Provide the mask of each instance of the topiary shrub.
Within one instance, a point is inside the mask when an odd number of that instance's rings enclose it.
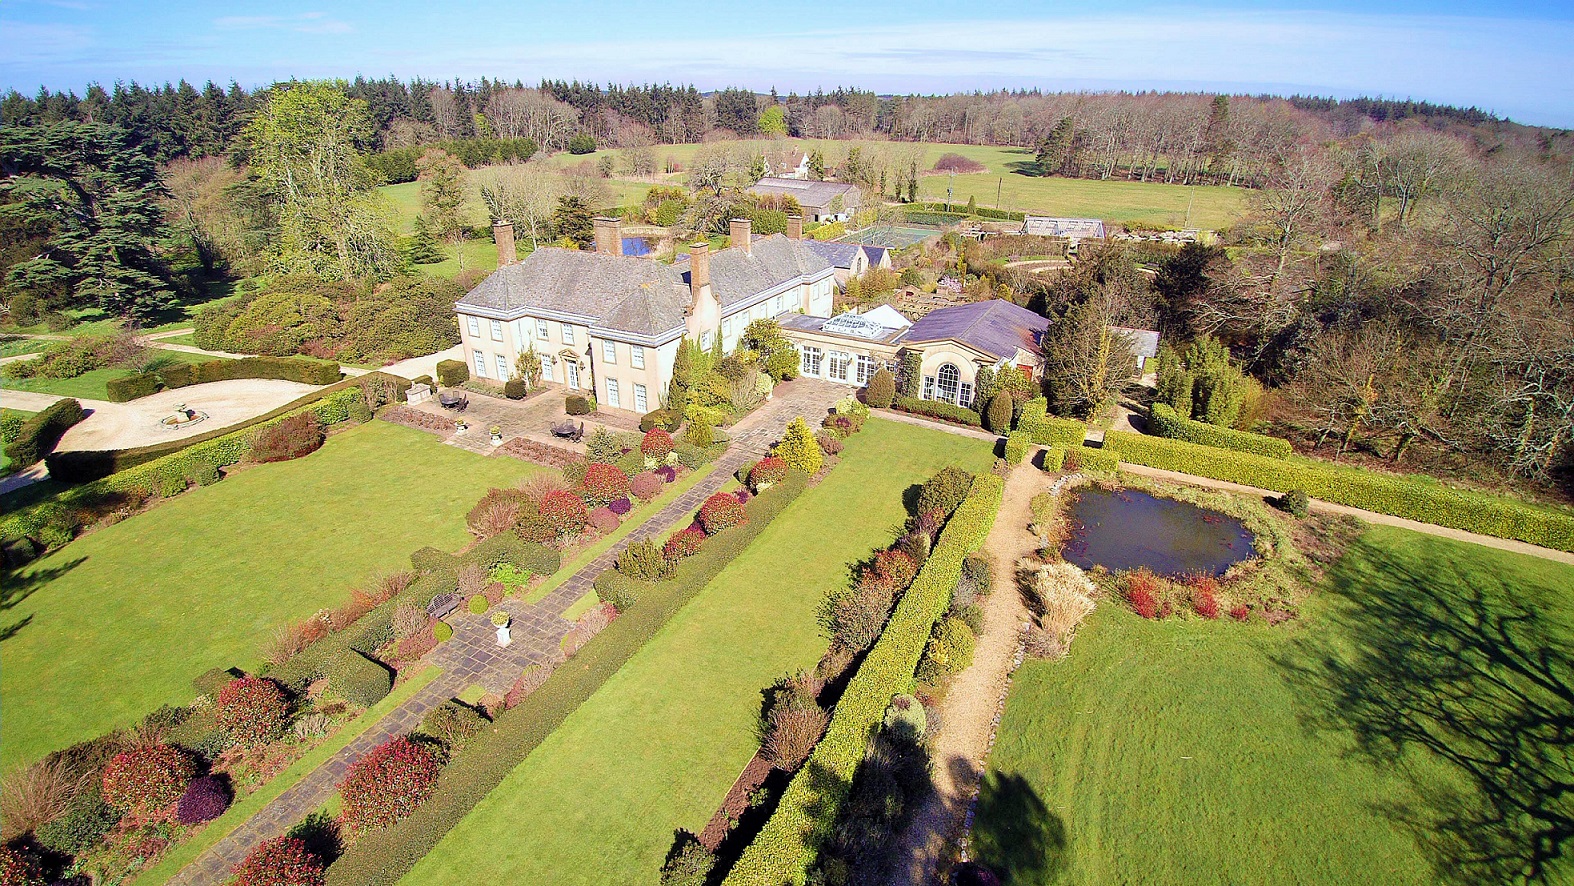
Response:
[[[232,800],[232,795],[226,780],[213,776],[205,776],[192,781],[178,802],[176,812],[177,820],[186,825],[195,825],[216,819],[227,810]]]
[[[1002,390],[994,395],[988,402],[983,415],[983,424],[986,429],[998,434],[1007,434],[1011,429],[1011,424],[1013,409],[1013,402],[1009,392]]]
[[[368,708],[388,695],[392,686],[392,675],[388,668],[353,649],[344,649],[330,659],[323,669],[331,690],[347,701]],[[439,627],[448,627],[442,623],[438,623]]]
[[[483,595],[478,594],[469,598],[467,608],[470,613],[476,615],[483,615],[488,609],[490,604]]]
[[[102,775],[102,795],[106,803],[122,811],[146,815],[167,807],[179,800],[196,772],[194,762],[184,750],[167,744],[153,744],[125,751],[112,758]]]
[[[286,418],[258,432],[251,443],[251,456],[254,461],[265,463],[289,460],[307,455],[321,447],[325,439],[325,433],[321,423],[314,413],[308,412]]]
[[[257,846],[233,871],[233,886],[323,886],[326,878],[322,861],[310,851],[305,841],[297,837],[283,836],[265,842]]]
[[[67,398],[54,403],[30,418],[23,421],[14,438],[6,444],[6,455],[15,467],[24,467],[34,463],[51,453],[67,430],[87,416],[78,400]]]
[[[896,396],[895,378],[889,370],[882,367],[871,378],[865,390],[865,401],[870,407],[882,409],[890,408]]]
[[[450,387],[458,386],[469,380],[470,374],[467,364],[462,361],[446,359],[439,361],[436,365],[437,380],[441,386]]]
[[[661,476],[653,472],[643,472],[632,477],[630,481],[630,493],[644,502],[655,498],[660,494],[666,483]]]
[[[702,505],[697,514],[697,521],[707,535],[715,535],[746,520],[743,506],[735,495],[727,493],[716,493],[709,497]]]
[[[1310,498],[1305,490],[1296,488],[1290,490],[1279,497],[1275,503],[1280,509],[1299,519],[1305,519],[1309,514]]]
[[[918,512],[923,513],[934,511],[949,517],[967,496],[973,483],[972,475],[956,466],[944,467],[924,484],[920,491],[917,504]]]
[[[528,393],[528,388],[525,382],[522,378],[515,377],[508,380],[504,383],[503,388],[504,396],[509,399],[514,400],[523,400]]]
[[[216,724],[235,743],[248,748],[255,748],[274,740],[282,733],[288,716],[288,702],[282,689],[272,680],[254,677],[246,677],[230,681],[220,691],[217,699]]]
[[[433,750],[403,737],[396,737],[375,748],[354,764],[338,787],[342,801],[341,820],[352,834],[361,834],[386,826],[411,814],[434,791],[440,770],[439,760]]]
[[[652,539],[645,539],[630,544],[616,560],[616,570],[631,579],[648,582],[662,581],[671,576],[672,564],[664,554],[663,549]]]
[[[157,392],[159,385],[159,379],[155,373],[145,372],[126,376],[108,379],[106,383],[107,399],[111,402],[121,403],[147,396]]]
[[[584,502],[579,496],[564,490],[552,490],[542,500],[539,513],[558,536],[562,536],[581,531],[588,523],[588,512]]]
[[[629,477],[619,468],[611,464],[592,462],[587,467],[586,474],[576,490],[588,506],[602,506],[627,495],[630,489]]]
[[[452,626],[445,622],[439,622],[434,625],[432,630],[434,639],[438,643],[446,642],[452,638],[453,634],[453,630]]]
[[[1027,434],[1022,432],[1013,432],[1007,438],[1004,446],[1003,455],[1007,464],[1014,466],[1022,463],[1026,456],[1029,444],[1029,438]]]
[[[668,539],[663,548],[664,556],[669,560],[675,562],[694,555],[699,552],[707,536],[704,530],[696,525],[691,525],[676,533]]]
[[[577,416],[590,414],[591,410],[590,401],[584,396],[575,394],[565,397],[565,410],[568,415]]]
[[[972,631],[962,619],[948,615],[938,623],[917,669],[916,676],[922,683],[937,684],[959,673],[971,664],[976,639]]]

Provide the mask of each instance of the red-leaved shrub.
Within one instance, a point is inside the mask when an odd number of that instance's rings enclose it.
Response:
[[[672,436],[666,431],[659,428],[654,428],[646,432],[639,449],[645,457],[659,461],[664,460],[673,450],[675,445]]]
[[[698,553],[706,537],[705,531],[698,526],[690,525],[669,538],[663,549],[663,554],[666,559],[673,561],[680,560]]]
[[[325,881],[324,867],[321,860],[310,851],[306,843],[299,838],[284,836],[267,841],[257,846],[233,871],[235,886],[322,886]]]
[[[714,535],[726,529],[744,522],[746,518],[743,506],[735,495],[724,493],[715,493],[702,504],[697,516],[697,520],[707,535]]]
[[[753,466],[749,474],[750,485],[757,491],[763,486],[781,482],[786,478],[788,465],[782,458],[772,456],[761,459]]]
[[[620,519],[616,512],[607,507],[597,507],[588,514],[588,523],[602,534],[610,533],[620,525]]]
[[[440,770],[439,761],[434,751],[405,737],[395,737],[369,752],[352,766],[345,778],[338,786],[342,799],[341,819],[352,833],[361,833],[387,826],[411,814],[434,791]]]
[[[287,699],[278,685],[271,680],[253,677],[246,677],[230,681],[222,688],[217,698],[217,725],[228,734],[234,742],[248,748],[260,746],[278,737],[285,725],[288,708]]]
[[[21,850],[8,845],[0,844],[0,884],[7,886],[41,886],[45,883],[36,857]]]
[[[216,819],[226,811],[231,801],[230,789],[222,779],[212,776],[205,776],[193,780],[181,797],[177,804],[176,817],[181,824],[190,825],[198,824]]]
[[[589,505],[602,506],[628,494],[630,483],[628,476],[619,468],[611,464],[591,463],[587,467],[586,474],[578,489],[581,496]]]
[[[660,494],[666,482],[658,474],[651,472],[643,472],[630,479],[630,493],[643,501],[651,500]]]
[[[1212,592],[1205,590],[1194,590],[1192,598],[1193,609],[1197,615],[1207,619],[1218,619],[1220,612],[1220,607],[1217,599]]]
[[[1122,577],[1127,601],[1135,613],[1144,618],[1152,619],[1160,616],[1160,605],[1161,579],[1145,567],[1125,572]]]
[[[325,433],[316,415],[309,412],[287,418],[257,433],[251,444],[251,457],[258,462],[274,462],[294,459],[308,454],[321,447],[325,438]]]
[[[1230,616],[1235,620],[1241,622],[1247,621],[1250,617],[1250,610],[1247,604],[1242,603],[1235,606],[1229,611]]]
[[[562,490],[555,490],[547,494],[543,499],[540,506],[540,515],[558,535],[564,535],[580,531],[588,523],[588,514],[585,504],[576,494]]]
[[[194,763],[184,751],[167,744],[153,744],[129,750],[116,755],[105,768],[102,778],[102,794],[106,803],[120,810],[140,814],[149,814],[165,808],[179,800],[195,773]]]
[[[904,589],[914,580],[918,569],[913,558],[904,552],[893,550],[878,551],[871,570],[878,578],[882,586],[893,591]]]

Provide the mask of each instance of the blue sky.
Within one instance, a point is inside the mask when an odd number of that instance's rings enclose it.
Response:
[[[1352,2],[1329,0],[1317,3],[1171,2],[972,4],[923,0],[858,3],[801,0],[795,3],[593,2],[446,3],[400,0],[259,3],[137,2],[106,0],[0,0],[0,87],[80,89],[88,82],[202,80],[259,85],[283,78],[350,77],[359,74],[440,79],[490,76],[534,82],[543,77],[627,82],[668,81],[711,89],[729,85],[802,92],[848,84],[885,92],[940,92],[1037,86],[1048,89],[1168,89],[1387,96],[1477,106],[1528,123],[1574,127],[1574,3]]]

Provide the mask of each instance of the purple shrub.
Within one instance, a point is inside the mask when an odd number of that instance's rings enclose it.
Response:
[[[628,514],[632,509],[632,502],[626,497],[614,500],[607,506],[613,513],[621,517]]]
[[[231,801],[231,793],[225,781],[215,776],[203,776],[192,781],[179,800],[176,811],[178,820],[184,825],[195,825],[216,819],[227,810]]]
[[[735,496],[740,504],[744,504],[748,502],[751,497],[751,494],[747,488],[741,488],[735,491]]]
[[[661,477],[665,483],[669,483],[674,482],[677,476],[677,471],[676,467],[669,465],[664,465],[656,469],[655,473]]]

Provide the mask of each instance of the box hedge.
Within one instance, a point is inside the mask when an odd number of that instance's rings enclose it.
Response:
[[[396,883],[531,752],[638,651],[724,567],[807,487],[807,477],[795,471],[787,480],[750,500],[745,507],[750,521],[713,538],[706,544],[712,555],[699,554],[682,562],[673,580],[640,585],[638,602],[617,618],[574,656],[574,668],[559,668],[546,682],[496,719],[491,728],[474,737],[448,764],[436,792],[413,814],[387,828],[360,836],[328,870],[328,886]]]
[[[1106,473],[1118,471],[1120,458],[1119,453],[1107,448],[1094,448],[1078,445],[1052,447],[1044,460],[1044,471],[1057,472],[1064,468],[1069,455],[1074,453],[1076,470]]]
[[[727,876],[725,883],[764,886],[802,883],[850,792],[852,779],[893,695],[910,690],[913,676],[937,620],[947,610],[966,556],[979,548],[992,527],[1002,500],[1003,480],[988,474],[977,477],[968,497],[948,521],[928,560],[896,607],[880,637],[846,687],[835,708],[828,729],[804,767],[793,777],[773,814]]]
[[[340,380],[340,365],[335,362],[302,357],[277,357],[260,356],[235,359],[224,358],[194,363],[174,364],[160,370],[112,379],[106,383],[109,399],[113,402],[124,402],[152,394],[160,388],[170,389],[211,382],[240,379],[267,379],[284,380],[320,386],[332,384]]]
[[[1317,499],[1437,525],[1519,541],[1565,551],[1574,551],[1574,516],[1487,494],[1452,488],[1426,476],[1389,474],[1298,457],[1279,459],[1128,432],[1110,431],[1106,436],[1106,444],[1114,447],[1127,462],[1282,492],[1300,488]]]
[[[893,408],[908,413],[935,418],[975,427],[981,427],[981,415],[973,410],[940,401],[926,400],[909,397],[896,397],[893,402]]]
[[[352,648],[345,648],[327,661],[326,672],[330,689],[347,701],[365,707],[369,707],[387,696],[391,690],[393,675],[382,663],[374,661]]]
[[[1040,415],[1030,416],[1025,412],[1018,426],[1019,431],[1026,434],[1033,444],[1048,446],[1076,446],[1082,444],[1086,436],[1086,426],[1082,421]]]
[[[436,365],[437,380],[442,387],[453,387],[462,384],[469,379],[470,375],[468,367],[463,361],[447,359],[439,361]]]
[[[1287,439],[1229,429],[1183,417],[1167,404],[1155,403],[1149,411],[1149,430],[1157,436],[1279,459],[1289,458],[1293,448]]]
[[[1009,465],[1017,465],[1023,463],[1030,445],[1029,434],[1020,431],[1011,433],[1007,436],[1003,451],[1003,457]]]
[[[86,416],[78,400],[67,398],[55,402],[21,423],[15,438],[6,445],[6,456],[18,467],[28,466],[49,455],[69,428],[82,421]]]
[[[1066,450],[1062,447],[1052,447],[1044,451],[1041,468],[1048,473],[1056,473],[1063,469]]]

